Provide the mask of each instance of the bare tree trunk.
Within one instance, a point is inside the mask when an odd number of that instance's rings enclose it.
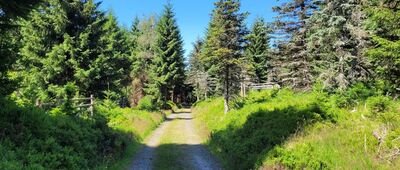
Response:
[[[230,111],[229,103],[230,97],[229,89],[230,91],[229,83],[230,79],[229,74],[229,68],[226,68],[225,72],[225,76],[224,85],[225,86],[224,93],[224,114],[228,114],[226,113]]]

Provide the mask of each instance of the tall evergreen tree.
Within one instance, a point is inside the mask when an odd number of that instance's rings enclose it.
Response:
[[[209,89],[208,84],[208,73],[207,73],[203,64],[200,60],[201,54],[201,50],[204,42],[200,39],[199,39],[194,43],[193,44],[193,50],[189,55],[189,64],[188,83],[191,84],[194,88],[194,92],[196,96],[197,101],[201,100],[203,95],[205,99],[207,97],[208,89]]]
[[[274,7],[273,10],[278,13],[277,21],[275,23],[276,28],[275,33],[281,36],[277,38],[277,43],[280,50],[280,55],[283,65],[282,73],[280,76],[283,83],[291,86],[296,89],[308,90],[311,89],[312,79],[310,59],[306,51],[307,50],[306,45],[306,21],[314,11],[318,9],[319,0],[290,0],[289,2],[285,2],[280,6]]]
[[[6,95],[12,92],[17,86],[15,81],[9,79],[8,72],[11,68],[12,64],[19,58],[18,49],[19,51],[20,42],[19,44],[20,35],[17,30],[20,28],[17,22],[18,18],[26,18],[32,9],[42,2],[41,0],[18,0],[12,1],[4,0],[0,0],[0,96]]]
[[[240,8],[240,2],[237,0],[220,0],[215,3],[215,8],[213,11],[211,22],[210,22],[202,54],[202,59],[203,63],[206,63],[206,67],[210,74],[214,74],[222,85],[224,101],[224,112],[227,113],[230,109],[229,103],[239,86],[241,70],[244,57],[243,56],[243,45],[245,41],[244,38],[246,31],[244,24],[244,20],[247,15],[239,12]]]
[[[375,0],[370,2],[372,3],[368,6],[367,14],[368,12],[368,18],[367,25],[368,29],[373,31],[372,40],[374,44],[372,48],[368,50],[367,54],[370,60],[373,64],[379,79],[383,80],[386,87],[385,91],[392,94],[393,96],[398,97],[400,94],[400,25],[400,1]]]
[[[131,106],[136,106],[142,97],[146,96],[145,95],[154,93],[151,88],[147,87],[151,83],[151,77],[153,61],[155,58],[155,51],[154,46],[156,38],[156,28],[155,30],[157,20],[155,16],[150,16],[139,21],[138,17],[135,20],[131,30],[132,40],[130,46],[131,46],[132,64],[130,76],[131,76],[131,91],[130,102]]]
[[[156,86],[160,93],[159,98],[158,98],[161,103],[165,104],[167,100],[177,101],[177,96],[181,95],[181,90],[184,84],[185,76],[183,52],[183,42],[180,33],[171,4],[166,5],[163,13],[157,25],[157,37],[155,47],[156,53],[154,69],[156,70],[154,79],[156,80]]]
[[[19,67],[22,77],[22,95],[32,100],[39,96],[43,99],[59,96],[62,90],[68,82],[75,82],[79,90],[82,95],[97,94],[103,94],[93,82],[93,79],[96,75],[96,68],[93,67],[95,59],[102,53],[102,47],[101,38],[104,34],[103,26],[105,22],[104,13],[98,10],[99,3],[95,3],[91,0],[86,1],[76,0],[69,1],[49,0],[46,6],[44,6],[32,13],[31,19],[23,22],[24,26],[21,32],[23,39],[23,46],[21,52],[22,57],[19,61]]]
[[[354,84],[361,81],[366,81],[370,75],[367,60],[363,53],[368,44],[368,35],[363,28],[363,23],[365,16],[362,11],[363,7],[360,0],[349,1],[343,0],[328,0],[326,5],[322,6],[322,10],[317,12],[309,19],[308,26],[308,52],[313,60],[314,73],[318,79],[316,80],[323,82],[325,88],[329,90],[338,90],[342,91]]]
[[[93,80],[91,86],[97,90],[95,91],[101,92],[108,91],[114,93],[114,97],[121,97],[123,94],[122,90],[124,86],[126,86],[129,79],[130,67],[131,64],[129,58],[127,36],[123,30],[119,27],[116,19],[113,14],[109,12],[107,17],[107,21],[104,25],[104,34],[100,38],[100,42],[102,46],[101,53],[93,62],[94,63],[90,66],[95,69],[92,75]],[[99,98],[105,95],[98,94]]]
[[[248,42],[246,46],[245,54],[251,63],[251,65],[254,70],[254,78],[255,82],[261,83],[262,82],[266,82],[268,79],[268,70],[270,66],[269,62],[270,58],[269,49],[269,43],[270,39],[269,34],[269,29],[266,25],[266,24],[262,18],[257,18],[254,23],[251,30],[250,34],[247,36]]]

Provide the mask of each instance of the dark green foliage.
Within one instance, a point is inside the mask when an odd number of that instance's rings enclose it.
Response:
[[[332,95],[332,97],[336,104],[336,106],[341,107],[341,108],[355,106],[353,105],[359,104],[363,101],[364,101],[369,97],[375,95],[375,90],[370,87],[369,87],[362,83],[359,83],[348,89],[345,91],[341,91],[336,94]]]
[[[266,24],[262,18],[257,18],[253,25],[250,33],[247,37],[248,41],[246,47],[245,54],[247,59],[249,60],[255,75],[254,76],[254,82],[260,83],[268,81],[268,72],[271,68],[271,57],[269,51],[269,45],[270,39],[269,35],[270,31]]]
[[[367,10],[368,17],[367,24],[368,29],[373,30],[372,40],[374,44],[372,48],[368,50],[367,54],[370,60],[374,65],[375,70],[378,76],[378,78],[384,80],[384,82],[388,92],[395,96],[400,96],[400,26],[400,3],[397,1],[392,1],[374,0],[376,1],[371,1],[371,3]]]
[[[25,18],[30,11],[37,5],[43,1],[39,0],[16,0],[12,1],[6,0],[1,0],[0,3],[0,96],[4,96],[9,94],[16,89],[17,85],[16,81],[11,80],[8,75],[8,72],[11,68],[11,66],[19,56],[18,51],[20,45],[19,42],[20,36],[17,30],[21,27],[14,22],[20,18]]]
[[[127,95],[122,92],[123,88],[129,84],[129,76],[131,64],[128,55],[127,36],[125,32],[119,27],[116,19],[112,13],[110,12],[107,17],[107,22],[103,25],[104,32],[100,39],[101,50],[101,54],[96,58],[95,58],[90,67],[93,71],[90,76],[95,78],[91,82],[91,86],[95,91],[94,95],[104,99],[103,91],[110,91],[114,92],[121,97]]]
[[[215,8],[213,11],[212,18],[210,22],[202,51],[201,59],[205,66],[205,67],[210,74],[215,76],[221,86],[222,93],[224,97],[225,105],[225,112],[230,111],[229,104],[232,97],[238,90],[239,84],[242,77],[241,76],[244,61],[243,52],[243,43],[245,42],[244,35],[247,33],[244,25],[245,13],[240,13],[240,2],[237,0],[218,0],[215,4]]]
[[[366,100],[366,104],[367,104],[370,111],[374,114],[385,112],[391,107],[392,103],[391,99],[387,97],[383,96],[373,96],[375,97],[371,97]]]
[[[88,169],[110,160],[119,158],[130,140],[127,134],[111,129],[107,124],[107,120],[99,114],[91,119],[85,119],[56,114],[50,115],[39,109],[31,107],[21,107],[10,101],[2,98],[0,101],[0,132],[1,136],[0,143],[0,149],[3,155],[0,159],[0,167],[7,169]]]
[[[156,55],[154,61],[154,74],[153,79],[155,80],[154,85],[157,88],[152,92],[158,91],[159,94],[154,94],[159,99],[157,99],[164,107],[168,100],[178,101],[178,96],[182,93],[181,89],[184,85],[185,75],[183,53],[183,42],[180,33],[171,4],[166,5],[163,13],[157,25],[157,36],[155,44],[155,53]]]
[[[319,7],[320,0],[291,0],[284,3],[280,6],[274,7],[273,10],[279,14],[275,23],[276,44],[279,50],[277,53],[281,64],[280,74],[278,75],[280,80],[284,85],[288,85],[296,89],[306,90],[310,90],[312,85],[313,80],[311,64],[311,59],[307,52],[307,33],[307,29],[306,22],[310,17]]]
[[[58,96],[57,92],[70,82],[74,82],[77,87],[80,95],[88,96],[93,93],[96,97],[104,97],[104,90],[110,90],[117,91],[121,86],[122,81],[126,78],[126,73],[129,66],[126,60],[125,51],[125,38],[112,15],[107,18],[104,17],[104,13],[98,10],[99,3],[96,3],[91,0],[87,1],[82,1],[76,0],[69,2],[60,2],[56,0],[49,0],[46,6],[41,7],[31,14],[31,18],[22,22],[24,26],[21,31],[23,40],[23,46],[21,49],[22,58],[18,61],[19,74],[22,79],[21,83],[22,87],[20,91],[23,97],[32,101],[39,97],[43,100],[48,100]]]

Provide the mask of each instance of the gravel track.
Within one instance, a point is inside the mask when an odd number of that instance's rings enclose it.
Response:
[[[194,122],[190,113],[175,113],[168,116],[165,122],[150,135],[145,141],[142,147],[135,157],[130,168],[132,170],[150,170],[154,169],[153,165],[156,158],[156,153],[157,149],[160,145],[162,139],[164,135],[172,135],[165,132],[172,128],[181,130],[179,133],[174,133],[180,135],[176,142],[174,141],[170,144],[177,144],[176,149],[179,149],[181,154],[178,159],[185,163],[183,169],[198,170],[222,170],[221,166],[217,160],[207,149],[202,143],[202,139],[198,136],[194,126]],[[171,124],[174,120],[175,124]],[[182,142],[182,138],[184,138],[183,143]]]

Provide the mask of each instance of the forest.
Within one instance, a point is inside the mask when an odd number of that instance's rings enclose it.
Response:
[[[271,23],[261,16],[252,21],[247,19],[249,13],[242,10],[242,0],[214,0],[207,28],[193,44],[192,50],[185,56],[184,40],[178,23],[173,1],[163,2],[164,8],[156,14],[132,18],[130,27],[122,26],[113,12],[100,9],[101,1],[89,0],[0,0],[0,169],[12,170],[17,169],[400,169],[400,0],[290,0],[278,1],[280,5],[271,7],[276,16]],[[213,160],[204,160],[198,164],[188,165],[192,160],[185,161],[191,151],[210,156]],[[143,149],[155,159],[147,166],[136,166]],[[165,130],[156,147],[147,143],[160,128]],[[275,88],[266,89],[252,89],[253,84],[270,84]]]

